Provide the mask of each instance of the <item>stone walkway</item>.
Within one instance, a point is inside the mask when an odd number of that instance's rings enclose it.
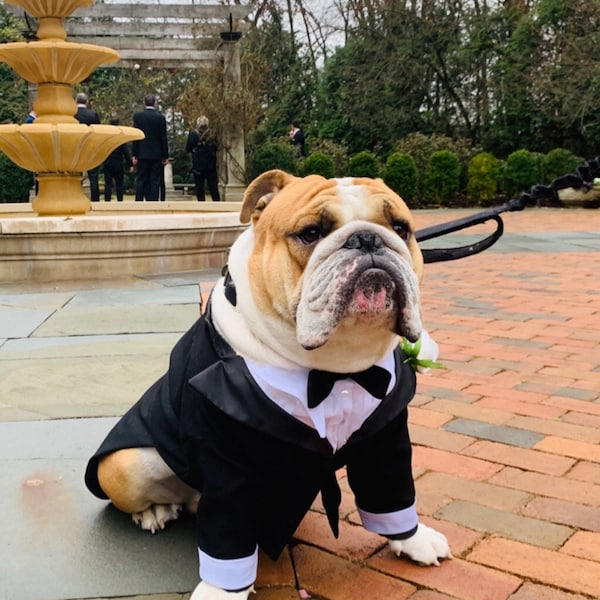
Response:
[[[276,564],[262,557],[256,600],[326,599],[405,600],[598,600],[600,593],[600,211],[590,210],[531,209],[505,217],[505,236],[484,254],[454,262],[428,265],[422,288],[425,324],[439,343],[445,369],[419,376],[419,390],[410,412],[419,511],[424,521],[447,534],[456,559],[428,569],[391,556],[381,538],[362,530],[341,472],[343,495],[340,539],[333,539],[318,501],[296,533],[295,541]],[[198,280],[206,294],[217,273],[197,272],[96,282],[66,282],[58,284],[0,284],[0,482],[0,597],[4,600],[69,600],[134,597],[138,600],[185,600],[198,578],[192,518],[187,518],[155,536],[137,530],[124,515],[87,493],[82,480],[85,463],[114,421],[165,369],[170,348],[198,315]],[[423,211],[415,215],[419,228],[463,215],[465,211]]]

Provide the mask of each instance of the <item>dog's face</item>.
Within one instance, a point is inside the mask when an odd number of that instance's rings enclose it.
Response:
[[[237,289],[244,278],[237,306],[258,339],[280,352],[307,366],[323,365],[323,360],[331,354],[339,360],[341,348],[345,348],[344,354],[353,355],[361,364],[390,349],[400,335],[416,341],[421,332],[421,324],[418,287],[423,265],[422,257],[414,236],[413,220],[406,204],[380,180],[365,179],[327,179],[314,175],[301,179],[278,170],[265,173],[251,183],[246,192],[241,213],[241,222],[252,222],[252,227],[232,249],[230,267]]]

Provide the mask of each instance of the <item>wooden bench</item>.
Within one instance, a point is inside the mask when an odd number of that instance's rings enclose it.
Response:
[[[173,186],[176,192],[181,193],[182,195],[186,195],[195,196],[195,183],[174,183]]]

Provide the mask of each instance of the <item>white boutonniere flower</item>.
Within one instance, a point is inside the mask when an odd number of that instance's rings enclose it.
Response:
[[[422,373],[426,373],[433,368],[437,369],[444,368],[443,364],[437,361],[439,353],[439,349],[438,345],[428,333],[427,331],[423,330],[421,336],[414,344],[405,338],[401,338],[400,347],[406,357],[404,362],[408,364],[417,372]]]

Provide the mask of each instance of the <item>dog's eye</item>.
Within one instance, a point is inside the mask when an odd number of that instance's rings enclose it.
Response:
[[[398,234],[400,238],[406,242],[410,240],[411,233],[410,229],[406,223],[399,221],[394,221],[392,225],[393,230]]]
[[[305,244],[309,245],[314,243],[323,237],[322,231],[320,227],[312,225],[305,228],[297,234],[297,237]]]

